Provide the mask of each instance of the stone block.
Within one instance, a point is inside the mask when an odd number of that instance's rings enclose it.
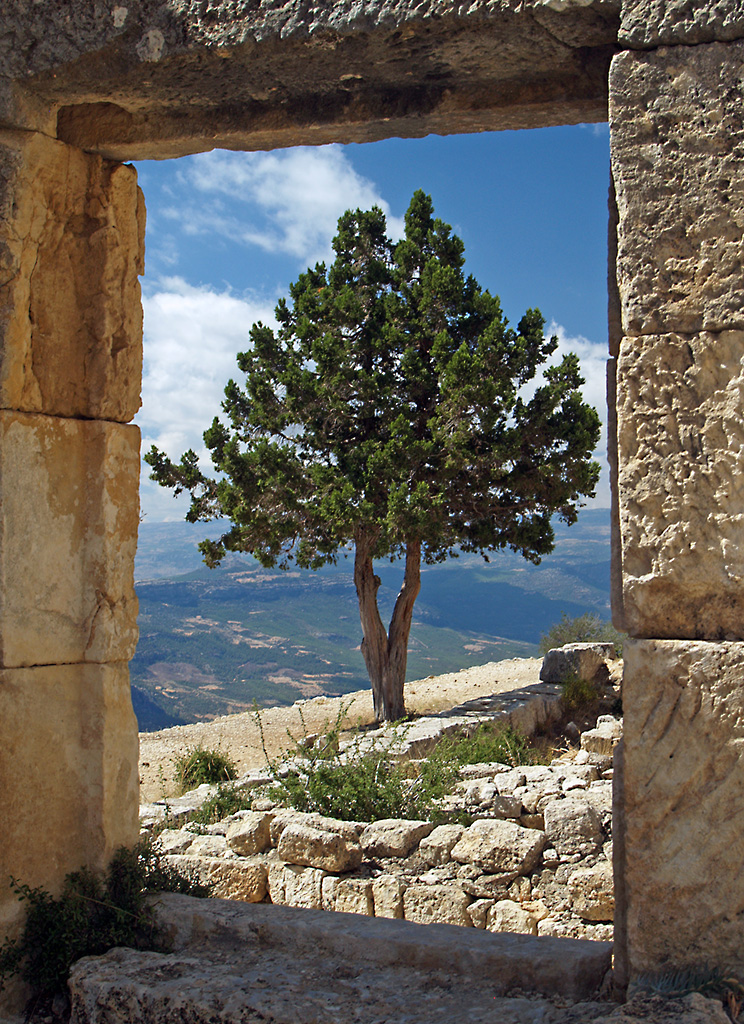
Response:
[[[323,905],[323,882],[327,875],[321,869],[270,861],[268,869],[268,889],[271,903],[306,909],[321,909]]]
[[[729,41],[744,37],[744,10],[739,0],[695,0],[694,4],[688,0],[623,0],[621,18],[620,41],[632,48],[656,47],[660,45],[695,44],[716,41]]]
[[[619,456],[619,504],[623,575],[623,618],[630,633],[638,637],[710,639],[738,639],[744,636],[744,496],[741,483],[744,466],[744,428],[740,411],[744,390],[744,331],[625,338],[619,364],[617,407]]]
[[[185,853],[193,843],[195,838],[195,833],[182,829],[165,829],[157,835],[156,844],[158,851],[165,855],[176,855]]]
[[[2,838],[0,845],[0,938],[24,910],[6,883],[10,875],[25,883],[57,892],[66,874],[86,865],[98,870],[105,867],[118,846],[134,844],[138,837],[138,726],[132,709],[127,665],[84,664],[0,670],[0,791],[3,805]]]
[[[3,667],[126,661],[133,656],[137,638],[137,602],[132,583],[138,523],[139,428],[92,420],[81,421],[0,411],[0,663]]]
[[[136,171],[130,166],[111,163],[33,132],[0,131],[0,408],[128,422],[139,408],[142,364],[142,312],[138,277],[144,270],[144,202],[137,186]]]
[[[712,643],[696,641],[633,641],[626,645],[623,701],[625,710],[622,796],[624,885],[624,912],[630,980],[641,972],[688,967],[702,962],[744,968],[744,874],[741,869],[744,828],[744,643]]]
[[[520,904],[512,900],[503,900],[495,903],[487,912],[486,927],[488,931],[497,932],[504,932],[537,935],[537,922],[535,918],[522,908]]]
[[[540,679],[545,682],[554,683],[563,683],[574,677],[599,685],[606,685],[609,680],[608,662],[618,659],[612,643],[598,642],[566,643],[563,647],[551,649],[544,657],[540,672]]]
[[[349,843],[339,834],[300,823],[291,823],[282,831],[277,848],[278,857],[288,863],[317,868],[334,873],[344,872],[359,867],[362,859],[362,850],[358,844]]]
[[[449,885],[439,884],[411,884],[403,892],[403,908],[405,920],[421,924],[429,924],[436,923],[472,927],[473,922],[466,910],[473,900],[462,890]]]
[[[614,917],[613,866],[607,861],[600,861],[591,868],[578,869],[569,875],[568,884],[572,907],[576,915],[587,921],[612,922]]]
[[[537,863],[545,843],[545,835],[533,829],[524,828],[508,820],[479,819],[466,829],[462,837],[451,851],[451,858],[461,863],[473,864],[488,873],[528,873]]]
[[[403,893],[405,889],[405,884],[393,874],[383,874],[374,879],[372,883],[374,914],[377,917],[393,919],[403,919]]]
[[[257,858],[253,859],[245,858],[226,859],[216,856],[192,856],[193,849],[186,855],[169,855],[165,857],[166,864],[174,868],[194,881],[204,885],[212,886],[211,897],[253,903],[260,902],[266,897],[268,872],[266,864]]]
[[[414,820],[394,819],[382,819],[367,826],[359,838],[366,857],[405,857],[414,849],[421,839],[430,834],[434,829],[434,823]]]
[[[270,812],[252,812],[245,813],[241,819],[230,824],[226,833],[227,842],[231,850],[241,856],[248,856],[263,853],[271,847],[270,825],[275,815]]]
[[[548,802],[544,810],[545,836],[548,842],[562,856],[591,853],[601,845],[604,838],[601,820],[593,805],[583,794],[579,796],[572,793],[564,798],[555,798]]]
[[[464,826],[457,824],[444,824],[438,826],[426,837],[422,839],[419,845],[419,855],[423,863],[429,867],[450,863],[452,849],[463,835]]]
[[[587,752],[611,757],[615,747],[622,737],[623,733],[623,725],[622,720],[617,719],[610,715],[599,716],[595,729],[585,730],[581,735],[581,749]]]
[[[366,916],[374,916],[373,882],[368,879],[340,879],[335,891],[335,912],[354,913]]]
[[[626,52],[614,57],[610,77],[611,160],[619,214],[617,271],[625,336],[744,328],[744,159],[744,123],[742,116],[744,42],[675,48],[644,53]]]

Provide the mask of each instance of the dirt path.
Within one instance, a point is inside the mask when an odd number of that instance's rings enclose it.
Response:
[[[147,802],[176,794],[173,779],[173,757],[193,747],[219,748],[231,757],[242,774],[265,764],[257,723],[251,711],[202,723],[175,727],[157,732],[140,734],[140,760],[141,802]],[[409,712],[419,714],[435,713],[455,706],[473,697],[506,692],[538,681],[541,659],[510,659],[462,670],[458,672],[411,682],[406,685],[406,705]],[[344,722],[347,726],[368,725],[374,721],[371,691],[365,690],[340,697],[318,697],[289,706],[264,709],[261,714],[267,751],[272,758],[291,746],[287,731],[296,736],[302,736],[301,711],[308,733],[321,732],[336,720],[342,706],[350,706]]]

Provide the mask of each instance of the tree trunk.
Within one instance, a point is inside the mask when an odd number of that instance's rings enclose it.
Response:
[[[420,590],[420,564],[421,546],[419,541],[407,543],[403,585],[397,597],[388,633],[384,628],[377,605],[377,593],[381,580],[374,572],[371,552],[374,546],[374,537],[361,530],[355,538],[355,556],[354,573],[363,637],[361,648],[372,687],[376,721],[395,721],[405,716],[404,689],[407,660],[407,648],[414,604]]]

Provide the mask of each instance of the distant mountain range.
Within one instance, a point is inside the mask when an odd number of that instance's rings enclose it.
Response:
[[[140,641],[131,669],[134,708],[142,731],[183,724],[244,710],[255,701],[266,706],[293,702],[302,696],[351,692],[369,685],[359,647],[361,636],[351,562],[346,558],[317,572],[265,570],[250,556],[229,556],[218,570],[204,568],[197,545],[206,535],[217,536],[219,524],[141,523],[135,574],[140,607]],[[409,653],[408,679],[421,678],[504,658],[534,656],[540,637],[566,612],[570,617],[591,611],[609,619],[610,529],[609,509],[583,510],[575,527],[556,524],[556,550],[536,567],[509,551],[490,555],[488,564],[473,554],[422,569],[422,589],[415,608]],[[375,567],[382,580],[379,596],[382,617],[389,616],[402,578],[401,565],[385,563]]]

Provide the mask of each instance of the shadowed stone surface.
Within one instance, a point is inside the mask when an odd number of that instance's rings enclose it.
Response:
[[[56,892],[66,874],[86,864],[98,870],[106,867],[117,846],[134,844],[138,836],[137,735],[126,664],[49,666],[0,670],[0,788],[3,810],[0,874],[3,884],[0,902],[0,935],[22,916],[25,910],[7,886],[9,876]]]
[[[664,49],[651,53],[626,52],[614,58],[610,74],[610,114],[612,166],[619,214],[617,271],[625,336],[744,327],[744,124],[742,118],[744,42]]]
[[[738,639],[744,635],[744,428],[741,413],[744,390],[744,331],[725,331],[717,334],[671,335],[624,339],[621,353],[618,398],[620,510],[623,574],[623,616],[627,629],[635,636],[665,638]]]
[[[632,641],[625,644],[624,707],[624,828],[627,934],[630,974],[705,963],[744,967],[741,938],[744,919],[744,876],[741,870],[741,838],[744,833],[744,779],[741,772],[744,754],[744,644],[683,641]]]
[[[744,11],[739,0],[656,0],[624,0],[622,10],[620,41],[632,48],[657,46],[661,44],[697,44],[706,42],[735,40],[744,37]]]
[[[133,583],[133,564],[138,526],[139,428],[100,421],[66,419],[0,411],[0,665],[7,667],[72,663],[126,661],[133,656],[137,638],[137,603]]]
[[[140,407],[140,382],[142,362],[142,315],[138,277],[144,270],[144,204],[134,169],[109,163],[35,133],[0,131],[0,407],[67,417],[88,417],[127,422]]]
[[[561,4],[539,0],[425,0],[342,0],[308,7],[302,0],[268,0],[250,5],[221,0],[206,6],[196,0],[107,0],[93,6],[85,0],[49,0],[42,5],[10,0],[4,10],[4,33],[0,45],[0,78],[18,79],[37,101],[43,99],[57,114],[58,138],[116,159],[175,156],[216,147],[257,149],[334,141],[364,141],[391,136],[526,127],[600,120],[606,117],[607,68],[617,40],[619,4],[616,0]],[[29,100],[19,115],[28,117]]]

